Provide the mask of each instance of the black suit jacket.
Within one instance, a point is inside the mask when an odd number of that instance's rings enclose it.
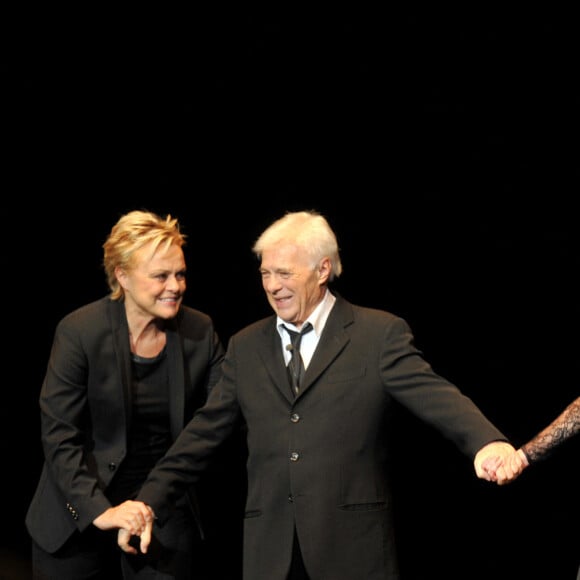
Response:
[[[414,345],[413,335],[405,320],[386,312],[355,306],[338,296],[295,400],[290,393],[275,315],[255,323],[231,337],[223,365],[224,377],[213,390],[206,405],[195,416],[167,454],[153,470],[138,497],[153,507],[161,521],[169,514],[170,504],[185,483],[198,480],[215,448],[230,434],[240,416],[247,426],[248,486],[244,527],[244,579],[285,580],[289,570],[295,526],[308,574],[318,580],[381,580],[398,578],[393,532],[393,509],[390,492],[388,425],[394,401],[399,402],[458,446],[470,458],[489,441],[506,439],[467,397],[448,381],[436,374]]]
[[[127,435],[131,419],[131,364],[128,326],[123,303],[106,297],[82,307],[63,318],[57,326],[47,369],[40,396],[41,436],[45,460],[38,485],[26,515],[26,526],[32,538],[47,552],[57,551],[76,529],[83,531],[100,514],[111,506],[106,494],[107,488],[125,456],[127,449]],[[209,392],[220,376],[224,349],[218,338],[210,318],[202,312],[183,306],[177,316],[169,322],[167,330],[167,350],[169,374],[171,432],[174,440],[196,409],[204,403]]]

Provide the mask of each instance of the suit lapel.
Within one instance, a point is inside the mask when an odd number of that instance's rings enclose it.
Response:
[[[261,333],[260,340],[260,345],[257,350],[270,377],[275,386],[289,402],[293,402],[294,398],[292,395],[285,362],[282,350],[280,337],[276,328],[276,317],[272,316],[266,320]]]
[[[183,428],[184,424],[184,416],[185,398],[184,387],[185,381],[183,363],[183,347],[177,325],[177,321],[168,321],[166,328],[166,351],[168,367],[169,395],[170,428],[173,439],[176,439]]]
[[[128,337],[129,333],[123,301],[115,301],[109,300],[108,304],[110,320],[117,362],[118,371],[121,378],[121,386],[123,395],[125,419],[128,431],[130,426],[131,416],[130,410],[132,406],[131,387],[130,389],[132,379],[130,346]]]
[[[299,397],[303,395],[340,354],[346,346],[350,340],[345,328],[353,322],[352,308],[350,307],[349,303],[337,296],[335,304],[331,311],[313,356],[304,376]]]

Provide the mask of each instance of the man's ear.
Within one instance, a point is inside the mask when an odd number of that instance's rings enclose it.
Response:
[[[320,261],[318,269],[319,284],[325,284],[329,280],[330,274],[332,270],[332,266],[330,258],[326,257]]]

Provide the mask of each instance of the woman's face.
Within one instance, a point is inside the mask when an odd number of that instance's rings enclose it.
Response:
[[[126,306],[128,310],[156,318],[168,319],[172,318],[178,313],[186,287],[186,268],[184,255],[182,249],[174,244],[165,249],[162,245],[152,256],[151,251],[151,243],[138,250],[133,257],[133,266],[129,269],[120,269],[116,272],[117,278],[124,290]]]

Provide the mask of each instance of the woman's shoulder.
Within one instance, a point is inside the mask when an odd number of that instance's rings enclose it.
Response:
[[[113,309],[117,309],[122,308],[122,303],[111,300],[110,296],[106,296],[82,305],[71,311],[62,318],[59,325],[74,324],[81,322],[85,324],[92,320],[98,321],[103,319],[107,312]]]

